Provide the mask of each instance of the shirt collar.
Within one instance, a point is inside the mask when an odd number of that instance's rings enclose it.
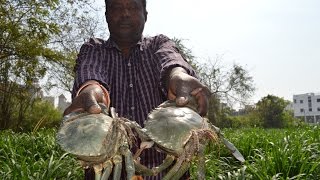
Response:
[[[120,49],[116,43],[112,40],[111,41],[110,36],[106,42],[106,48],[115,48],[119,50],[120,52]],[[139,51],[143,51],[143,50],[145,46],[144,39],[143,35],[141,38],[137,43],[135,47],[137,48],[137,47],[141,50]]]

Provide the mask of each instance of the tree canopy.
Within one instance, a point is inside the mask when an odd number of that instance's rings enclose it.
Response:
[[[47,83],[41,86],[49,90],[51,87],[58,87],[66,91],[71,91],[73,79],[73,69],[77,53],[80,47],[88,38],[98,36],[102,38],[105,30],[99,22],[104,22],[104,16],[102,21],[93,14],[99,10],[92,6],[94,0],[80,0],[76,1],[64,0],[49,0],[45,1],[23,0],[0,0],[1,5],[0,10],[0,119],[0,129],[13,128],[19,129],[27,117],[27,113],[34,104],[39,87],[33,84],[39,80],[45,78]],[[231,69],[224,69],[217,63],[201,64],[197,62],[192,54],[191,50],[185,47],[180,39],[174,38],[175,41],[180,51],[185,58],[196,70],[203,83],[209,87],[213,95],[210,101],[209,117],[213,122],[219,116],[223,114],[220,104],[230,100],[231,99],[241,101],[249,97],[254,90],[252,82],[252,78],[246,70],[242,66],[234,64]]]
[[[237,64],[233,64],[230,68],[226,68],[221,65],[223,58],[217,58],[214,60],[208,60],[207,63],[199,63],[196,57],[192,55],[192,50],[188,48],[183,44],[182,40],[177,38],[172,38],[176,44],[179,51],[186,60],[196,71],[202,83],[203,83],[208,87],[212,94],[209,100],[208,117],[211,122],[219,126],[226,122],[227,115],[231,115],[232,111],[230,107],[232,104],[237,103],[246,104],[249,97],[251,97],[255,89],[253,82],[253,77],[249,73],[243,66]]]
[[[279,128],[284,127],[285,123],[285,108],[290,103],[282,98],[272,95],[268,95],[264,97],[256,104],[256,110],[258,117],[262,122],[263,123],[263,127],[268,128],[274,127],[275,128]]]
[[[0,79],[0,129],[18,127],[26,116],[27,109],[31,107],[32,103],[35,98],[33,95],[39,89],[32,84],[38,80],[43,78],[47,75],[49,79],[55,77],[57,83],[61,88],[64,82],[72,75],[71,70],[78,50],[70,44],[83,43],[87,37],[93,36],[92,32],[98,32],[94,25],[96,20],[88,15],[88,11],[91,6],[91,0],[85,0],[74,1],[66,0],[48,0],[44,1],[24,0],[0,0]],[[70,82],[65,85],[65,87],[70,87]],[[68,72],[67,76],[61,72]]]

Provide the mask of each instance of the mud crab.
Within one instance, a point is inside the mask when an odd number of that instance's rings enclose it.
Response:
[[[84,168],[93,167],[95,172],[95,180],[108,179],[108,178],[113,170],[113,179],[120,179],[122,164],[122,157],[124,157],[127,175],[127,179],[131,179],[134,175],[135,171],[134,163],[131,151],[129,150],[133,141],[135,139],[129,126],[130,125],[130,121],[124,118],[117,117],[115,110],[111,107],[111,118],[108,113],[105,107],[102,113],[98,114],[80,113],[72,113],[64,117],[60,128],[57,134],[57,141],[63,150],[75,155],[79,159],[81,164]]]
[[[155,175],[166,169],[175,162],[175,163],[162,180],[171,179],[178,179],[189,169],[191,161],[196,155],[198,158],[198,179],[205,179],[204,158],[204,151],[206,144],[210,141],[216,142],[218,137],[239,161],[244,162],[244,158],[234,145],[224,138],[223,134],[220,131],[220,129],[209,123],[207,119],[203,118],[195,111],[196,107],[195,100],[186,107],[177,107],[174,101],[166,101],[148,115],[148,118],[145,123],[145,127],[141,129],[137,129],[139,135],[142,141],[140,148],[134,156],[136,169],[136,173],[148,176]],[[138,158],[143,149],[154,147],[167,154],[167,156],[161,165],[150,169],[138,163]]]

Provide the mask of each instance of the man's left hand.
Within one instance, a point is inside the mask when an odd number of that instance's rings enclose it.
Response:
[[[211,94],[208,88],[204,85],[197,79],[196,78],[189,75],[188,75],[184,69],[180,67],[175,67],[177,68],[173,68],[169,76],[168,85],[168,99],[173,100],[175,99],[176,101],[177,106],[185,106],[189,101],[188,97],[189,98],[190,96],[194,96],[197,101],[198,105],[198,113],[202,116],[206,115],[208,108],[208,100]]]

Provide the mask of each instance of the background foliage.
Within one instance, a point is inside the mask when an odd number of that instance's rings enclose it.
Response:
[[[33,109],[34,102],[39,95],[39,88],[34,83],[41,79],[46,79],[45,83],[42,88],[49,89],[53,87],[58,87],[70,91],[73,75],[73,68],[77,51],[80,46],[87,38],[92,37],[99,32],[99,18],[94,18],[93,14],[96,10],[91,5],[93,1],[89,0],[69,1],[71,0],[51,0],[45,1],[23,0],[0,0],[0,71],[0,129],[12,129],[16,130],[29,129],[24,127],[30,121],[28,113]],[[41,115],[37,121],[40,120]]]
[[[0,41],[0,129],[12,129],[16,131],[27,130],[32,129],[32,125],[37,124],[44,117],[30,118],[31,111],[36,109],[34,101],[41,95],[37,94],[40,88],[47,90],[56,87],[70,92],[73,80],[73,69],[77,53],[81,45],[90,37],[105,37],[100,22],[105,22],[103,17],[98,18],[94,16],[98,9],[92,6],[92,0],[81,0],[77,1],[61,0],[38,1],[28,0],[1,0]],[[214,63],[201,64],[196,61],[196,57],[192,56],[192,51],[184,46],[181,39],[173,38],[176,43],[178,48],[185,58],[197,71],[202,82],[208,86],[213,94],[210,100],[209,117],[210,121],[218,125],[226,117],[225,106],[220,104],[230,103],[228,105],[235,101],[244,103],[249,96],[254,92],[253,80],[248,71],[242,66],[235,64],[230,68],[225,68],[220,65],[221,59],[214,60]],[[43,79],[45,83],[41,87],[35,86],[35,83]],[[57,114],[57,112],[47,112],[46,113]],[[54,115],[48,115],[48,117],[54,117]],[[56,121],[52,119],[49,121]]]
[[[0,161],[1,165],[0,172],[0,177],[7,180],[18,179],[35,179],[39,180],[48,179],[83,179],[83,172],[75,158],[63,152],[55,142],[55,135],[56,131],[51,129],[52,130],[43,130],[33,133],[14,133],[9,130],[0,132]]]
[[[314,126],[302,126],[297,128],[277,129],[248,128],[242,129],[224,129],[225,135],[240,151],[244,155],[246,162],[242,164],[234,159],[223,145],[212,144],[207,148],[206,159],[206,179],[251,179],[255,180],[260,179],[309,179],[316,180],[320,178],[320,127]],[[79,179],[83,178],[83,171],[75,158],[69,154],[65,154],[55,142],[55,137],[56,131],[51,129],[42,129],[34,133],[14,133],[11,131],[0,131],[0,176],[4,179]],[[192,179],[196,179],[196,163],[191,168]]]
[[[55,128],[60,124],[61,113],[50,104],[40,99],[41,95],[40,88],[48,90],[54,87],[58,87],[67,91],[71,91],[73,75],[73,68],[78,49],[90,37],[104,37],[104,29],[100,29],[100,22],[104,22],[104,17],[97,17],[93,14],[99,9],[92,6],[93,0],[48,0],[44,1],[24,0],[0,0],[0,147],[0,177],[7,179],[79,179],[83,177],[83,172],[79,165],[72,156],[63,152],[55,142]],[[319,149],[319,127],[308,127],[293,117],[293,113],[285,109],[288,102],[282,98],[271,95],[264,96],[255,106],[246,106],[247,99],[253,94],[255,89],[252,76],[246,68],[236,63],[229,67],[223,67],[223,58],[218,56],[214,59],[209,59],[206,64],[198,63],[191,50],[185,47],[181,39],[173,38],[184,57],[196,70],[202,82],[207,85],[212,93],[209,103],[208,119],[219,127],[240,129],[225,129],[227,137],[237,146],[247,159],[246,164],[238,164],[222,146],[210,145],[207,150],[207,179],[319,179],[320,170]],[[232,105],[236,103],[242,103],[245,108],[240,112],[235,112]],[[34,84],[39,80],[44,80],[45,84],[40,87]],[[193,177],[196,169],[195,164],[191,169]],[[44,127],[53,129],[41,129]]]

